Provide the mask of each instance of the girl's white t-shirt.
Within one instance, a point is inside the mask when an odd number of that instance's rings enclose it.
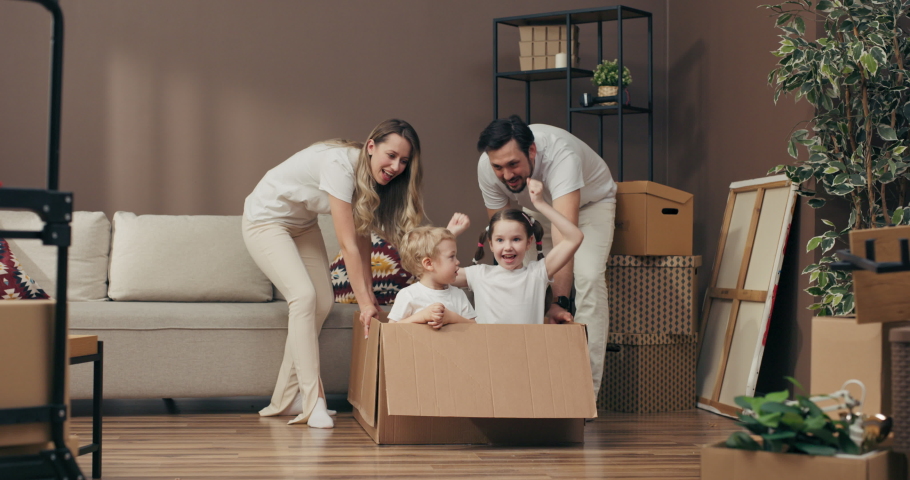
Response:
[[[477,323],[494,324],[543,324],[545,313],[544,306],[546,289],[550,281],[547,275],[545,261],[532,261],[517,270],[509,270],[497,265],[475,265],[464,268],[469,288],[474,291],[475,309],[477,313]]]
[[[360,151],[354,148],[331,144],[316,144],[297,153],[275,167],[268,171],[245,201],[244,214],[250,223],[265,223],[278,222],[303,227],[316,223],[318,214],[330,214],[329,194],[350,204],[353,200],[354,186],[354,169],[357,163]]]
[[[471,305],[466,295],[460,288],[450,285],[446,289],[440,290],[431,289],[422,283],[418,282],[404,288],[397,294],[392,308],[388,316],[389,320],[396,322],[408,317],[434,303],[442,303],[446,309],[451,310],[468,319],[472,319],[476,317],[475,311]]]

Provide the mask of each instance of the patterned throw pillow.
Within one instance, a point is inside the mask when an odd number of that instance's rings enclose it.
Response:
[[[413,275],[402,268],[400,264],[400,257],[395,247],[373,234],[372,239],[371,269],[372,273],[374,294],[381,305],[387,305],[392,304],[397,293],[403,288],[417,280]],[[357,303],[348,278],[343,257],[340,252],[330,266],[332,284],[336,303]]]
[[[22,269],[14,254],[10,250],[8,242],[4,239],[0,239],[0,300],[35,299],[49,299],[49,295],[40,288],[35,281],[30,278]]]

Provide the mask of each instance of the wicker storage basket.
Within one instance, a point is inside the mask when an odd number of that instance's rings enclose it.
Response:
[[[910,454],[910,327],[892,329],[889,338],[891,343],[892,363],[892,408],[894,423],[894,450]]]
[[[607,96],[616,96],[618,93],[618,87],[614,86],[598,86],[598,96],[602,97]],[[616,102],[604,102],[597,105],[603,105],[607,106],[612,105],[616,105]]]

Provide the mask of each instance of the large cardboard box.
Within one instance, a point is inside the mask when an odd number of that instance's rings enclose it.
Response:
[[[16,300],[12,301],[0,301],[0,380],[0,409],[48,405],[51,400],[51,392],[53,357],[53,334],[55,302],[51,300]],[[0,447],[42,444],[52,440],[49,424],[43,423],[0,425]],[[68,439],[68,421],[63,428]]]
[[[616,211],[616,225],[611,253],[626,255],[692,255],[693,207],[693,195],[664,185],[646,181],[617,182]]]
[[[902,460],[894,453],[888,450],[880,450],[857,456],[851,455],[821,456],[753,451],[726,448],[723,443],[704,446],[701,451],[701,480],[802,480],[813,479],[836,480],[881,480],[902,479],[906,475]]]
[[[859,323],[878,323],[910,320],[910,296],[906,294],[910,289],[910,272],[877,273],[864,270],[858,270],[853,273],[856,317]],[[899,240],[910,238],[910,226],[896,226],[896,227],[856,230],[851,231],[849,236],[851,253],[861,257],[866,257],[865,243],[869,240],[874,240],[876,262],[901,262]]]
[[[814,317],[812,322],[810,362],[810,394],[825,394],[838,391],[847,380],[857,379],[863,382],[866,388],[866,399],[861,411],[866,414],[882,413],[892,415],[891,380],[891,345],[888,337],[891,329],[909,326],[909,322],[859,324],[854,317]],[[860,389],[854,385],[848,388],[854,396],[859,397]],[[828,413],[833,419],[839,419],[839,411]]]
[[[610,333],[607,342],[620,345],[620,352],[608,352],[605,358],[603,379],[597,401],[598,410],[633,413],[649,413],[688,410],[696,407],[696,357],[697,335],[635,334],[620,334]]]
[[[610,331],[614,333],[637,334],[670,334],[689,335],[697,332],[698,312],[697,290],[698,286],[697,273],[702,261],[701,256],[644,256],[610,255],[606,274],[610,300]]]
[[[354,334],[348,400],[354,407],[354,417],[377,444],[551,444],[583,442],[584,419],[596,416],[584,325],[494,325],[454,324],[437,331],[425,325],[387,323],[384,319],[371,325],[368,340]]]

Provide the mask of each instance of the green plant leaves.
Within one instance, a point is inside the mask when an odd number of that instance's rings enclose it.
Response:
[[[897,136],[895,130],[891,127],[887,125],[878,125],[878,133],[881,138],[885,140],[892,141],[897,141]]]
[[[861,55],[859,60],[866,70],[870,72],[874,76],[878,70],[879,64],[877,60],[873,57],[871,53],[866,52]]]
[[[749,433],[741,431],[731,434],[725,443],[726,447],[750,450],[762,450],[772,452],[802,453],[816,455],[832,455],[838,452],[853,452],[859,450],[849,439],[849,432],[843,422],[832,421],[819,407],[804,396],[797,395],[795,401],[788,401],[789,391],[785,390],[754,397],[738,396],[734,400],[743,410],[738,416],[739,420],[737,424],[747,429]],[[801,386],[794,378],[785,377],[801,390]],[[757,441],[754,435],[761,439]]]
[[[819,247],[824,239],[824,237],[820,236],[816,237],[813,237],[808,243],[806,249],[807,252],[811,251]]]
[[[828,456],[832,456],[838,451],[835,447],[811,444],[809,443],[795,443],[794,446],[803,452],[812,455]]]
[[[745,432],[735,432],[726,440],[725,445],[729,448],[733,448],[747,450],[761,450],[761,446]]]
[[[894,225],[900,225],[903,221],[905,214],[905,210],[900,207],[895,209],[893,214],[891,218],[891,223]]]
[[[787,140],[786,151],[795,160],[789,165],[777,165],[768,174],[783,173],[798,186],[798,194],[807,198],[809,206],[816,209],[838,204],[849,206],[850,221],[838,228],[842,221],[825,222],[829,232],[819,232],[807,242],[806,251],[820,250],[829,254],[844,235],[854,228],[867,228],[872,225],[910,224],[910,154],[906,159],[910,133],[910,34],[895,23],[910,9],[910,0],[820,0],[814,8],[809,0],[792,0],[769,6],[780,34],[776,51],[777,64],[767,77],[774,89],[773,98],[776,103],[781,94],[792,96],[796,102],[804,99],[814,107],[814,115],[806,120],[806,129],[794,131]],[[819,298],[809,307],[819,315],[843,315],[853,311],[852,276],[849,272],[834,272],[828,267],[829,261],[820,260],[802,270],[811,278],[808,293]],[[814,32],[807,32],[804,17],[809,10],[820,19]],[[818,188],[827,194],[824,199],[813,194]],[[887,198],[887,209],[881,202],[883,191]],[[808,155],[801,156],[803,148]]]

